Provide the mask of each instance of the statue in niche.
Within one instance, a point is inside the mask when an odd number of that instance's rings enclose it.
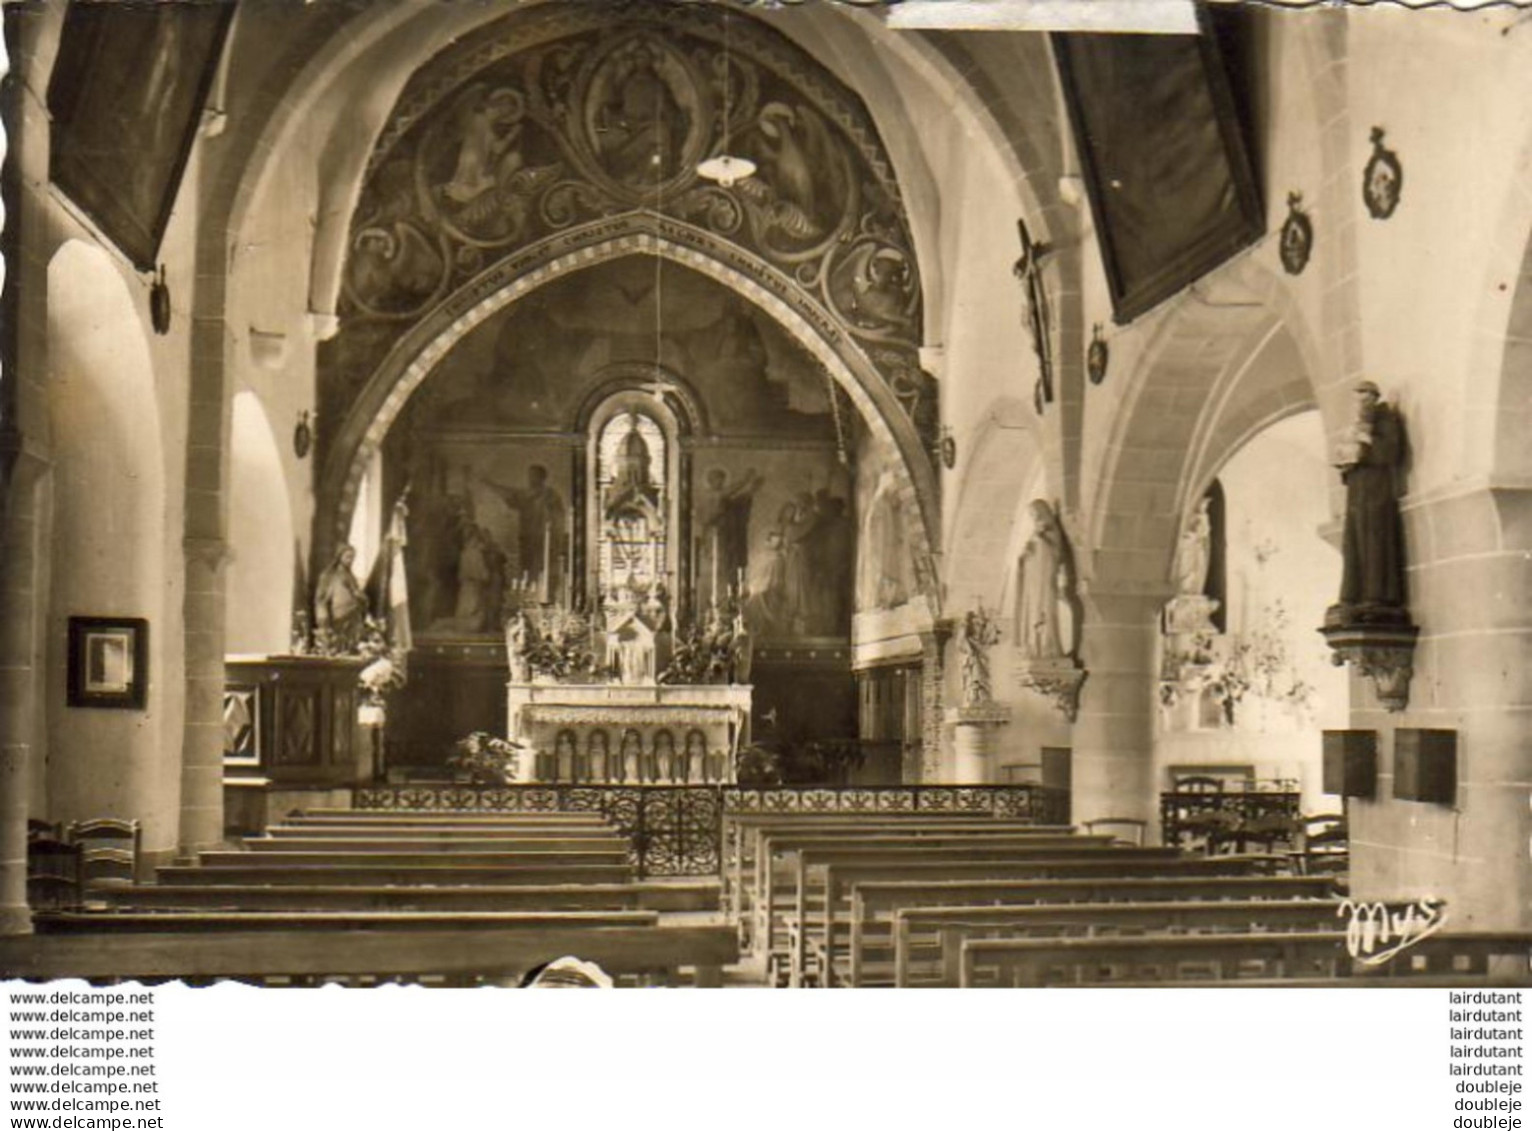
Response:
[[[763,484],[763,478],[753,467],[731,486],[726,468],[712,467],[706,474],[705,487],[698,502],[697,515],[700,531],[695,575],[703,592],[704,603],[715,605],[723,602],[732,588],[737,588],[748,567],[748,547],[750,519],[754,496]]]
[[[993,682],[988,651],[1000,638],[999,628],[986,610],[981,607],[967,613],[964,618],[960,643],[961,654],[962,706],[967,707],[985,706],[993,702]]]
[[[639,508],[657,519],[659,514],[659,497],[650,475],[651,457],[648,445],[638,428],[638,415],[634,413],[629,416],[630,428],[618,445],[614,460],[613,480],[607,492],[605,509],[608,519],[625,509]]]
[[[350,655],[358,652],[369,610],[365,594],[353,571],[356,550],[349,544],[341,544],[328,567],[321,573],[316,585],[314,599],[317,646],[322,653],[332,655]]]
[[[1406,443],[1402,420],[1394,409],[1382,400],[1378,385],[1368,380],[1355,385],[1356,412],[1335,459],[1347,490],[1343,543],[1343,577],[1340,596],[1340,618],[1344,621],[1392,620],[1407,619],[1403,530],[1399,506],[1400,478]]]
[[[1071,592],[1067,550],[1062,529],[1052,508],[1045,500],[1037,499],[1030,504],[1029,511],[1034,523],[1034,530],[1021,555],[1018,564],[1018,593],[1016,609],[1016,644],[1023,657],[1030,660],[1055,660],[1067,656],[1060,629],[1059,607]]]
[[[1182,534],[1179,542],[1176,561],[1177,594],[1184,596],[1200,596],[1205,592],[1211,555],[1212,525],[1209,511],[1211,498],[1204,496]]]

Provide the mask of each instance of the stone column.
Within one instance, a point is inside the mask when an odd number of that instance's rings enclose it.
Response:
[[[952,781],[961,784],[991,784],[993,779],[993,766],[1000,728],[1010,722],[1010,709],[994,702],[975,706],[952,708],[945,713],[946,722],[954,727],[955,770]]]
[[[224,568],[228,550],[223,540],[187,537],[185,541],[185,673],[186,687],[185,728],[182,751],[179,850],[184,856],[203,849],[216,848],[223,842],[223,735],[222,702],[224,684],[225,594]]]
[[[943,722],[944,681],[945,677],[944,649],[951,632],[950,623],[938,621],[932,630],[921,634],[922,654],[921,682],[922,712],[922,739],[919,775],[911,784],[933,784],[941,779],[941,745]]]
[[[1420,629],[1407,705],[1393,712],[1372,679],[1352,669],[1350,726],[1379,733],[1378,782],[1373,799],[1349,798],[1352,893],[1361,900],[1405,901],[1428,896],[1446,898],[1451,931],[1527,930],[1532,924],[1532,782],[1532,607],[1525,598],[1532,589],[1532,489],[1476,487],[1403,503],[1410,560],[1410,608]],[[1394,755],[1400,727],[1450,730],[1457,734],[1457,794],[1455,804],[1438,804],[1394,798]]]
[[[1089,674],[1083,686],[1073,737],[1072,782],[1072,811],[1075,822],[1105,817],[1129,817],[1157,823],[1157,786],[1153,773],[1153,731],[1157,677],[1155,660],[1159,613],[1169,593],[1163,592],[1101,593],[1093,590],[1088,597],[1089,608],[1082,633],[1082,661]]]
[[[27,825],[35,751],[36,715],[43,701],[37,659],[39,545],[41,530],[39,498],[47,465],[40,459],[21,451],[20,439],[13,434],[0,440],[9,450],[0,453],[11,466],[0,513],[0,935],[31,933],[31,918],[27,896]]]

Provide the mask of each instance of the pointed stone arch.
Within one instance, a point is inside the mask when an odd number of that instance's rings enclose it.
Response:
[[[939,498],[934,471],[914,426],[878,370],[838,321],[783,275],[756,256],[700,228],[649,212],[635,212],[568,231],[505,259],[451,295],[401,337],[364,386],[335,436],[320,485],[315,536],[316,552],[322,558],[347,529],[361,475],[411,395],[459,340],[490,316],[555,279],[615,259],[636,255],[657,256],[700,272],[735,291],[773,318],[815,358],[855,407],[876,441],[899,454],[900,493],[909,513],[921,514],[921,525],[908,532],[915,554],[929,557],[939,535]]]

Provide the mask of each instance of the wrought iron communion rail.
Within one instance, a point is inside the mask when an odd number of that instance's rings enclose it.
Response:
[[[772,787],[720,786],[602,786],[546,785],[478,786],[444,783],[357,786],[353,802],[355,809],[496,812],[599,812],[629,840],[629,859],[640,877],[717,875],[721,872],[723,819],[726,812],[781,812],[804,811],[883,812],[899,811],[968,812],[1056,825],[1069,823],[1069,792],[1030,784],[986,786]]]

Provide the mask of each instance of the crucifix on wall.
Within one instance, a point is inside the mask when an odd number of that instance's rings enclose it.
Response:
[[[1039,413],[1054,399],[1051,358],[1050,315],[1041,270],[1043,261],[1050,252],[1049,245],[1032,241],[1024,219],[1018,218],[1017,224],[1021,253],[1013,267],[1013,272],[1023,286],[1026,305],[1027,327],[1039,365],[1039,376],[1034,392],[1034,403]]]

